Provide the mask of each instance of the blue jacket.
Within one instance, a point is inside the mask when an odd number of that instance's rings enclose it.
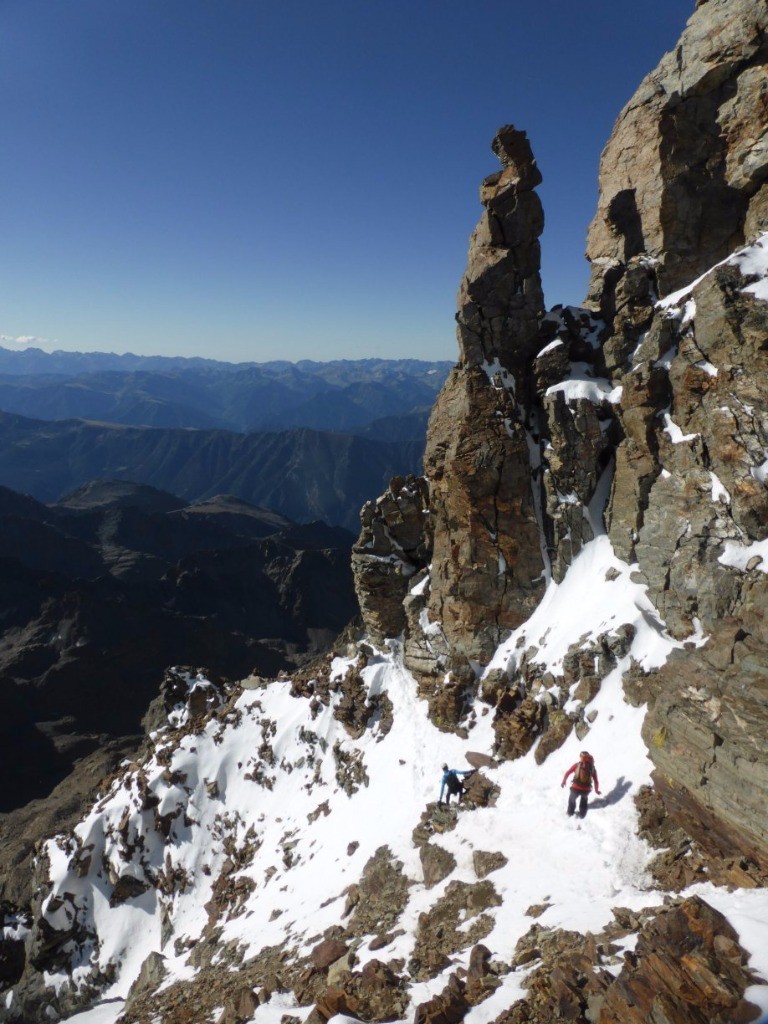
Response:
[[[465,771],[461,771],[457,769],[448,769],[443,774],[441,784],[440,794],[438,803],[442,801],[444,791],[448,783],[449,778],[452,777],[456,778],[459,776],[466,776],[472,774],[472,769]]]

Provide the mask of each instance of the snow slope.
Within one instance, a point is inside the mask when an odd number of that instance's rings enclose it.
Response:
[[[440,836],[440,845],[452,853],[458,866],[444,882],[427,889],[412,833],[428,803],[437,799],[443,760],[463,769],[468,751],[493,751],[492,711],[478,702],[466,741],[432,726],[396,640],[370,658],[361,675],[369,700],[385,693],[394,710],[391,730],[380,717],[356,740],[334,715],[343,693],[333,692],[328,706],[292,695],[290,681],[247,687],[197,734],[187,731],[182,708],[155,737],[155,749],[145,765],[129,765],[70,837],[48,843],[51,889],[43,909],[53,928],[64,930],[76,921],[90,937],[76,946],[74,972],[48,976],[52,992],[114,965],[116,973],[97,1007],[71,1018],[83,1024],[113,1024],[144,961],[151,952],[163,952],[169,973],[165,985],[196,974],[190,949],[208,925],[207,905],[222,874],[244,884],[222,919],[221,945],[236,942],[247,959],[266,947],[284,945],[307,955],[323,931],[341,920],[346,890],[378,849],[387,845],[412,883],[397,935],[385,949],[386,958],[411,958],[419,915],[435,906],[453,881],[475,882],[473,851],[503,850],[509,863],[489,876],[502,902],[486,911],[494,922],[484,941],[495,959],[510,961],[517,942],[532,924],[526,910],[533,904],[548,904],[538,923],[584,932],[601,930],[612,918],[616,905],[637,909],[662,902],[645,871],[651,852],[637,834],[634,795],[650,778],[651,764],[640,735],[644,711],[625,702],[621,679],[633,660],[647,670],[660,666],[679,642],[670,637],[632,567],[618,559],[599,523],[609,481],[607,475],[588,514],[595,536],[575,559],[560,585],[551,581],[536,611],[499,648],[487,669],[516,670],[524,655],[556,680],[550,692],[567,711],[576,707],[561,681],[565,654],[575,645],[587,649],[601,636],[628,624],[635,628],[632,644],[585,710],[592,727],[584,741],[572,736],[539,767],[533,749],[527,756],[483,771],[501,790],[496,806],[460,812],[456,829]],[[768,979],[768,896],[764,890],[727,891],[699,884],[692,889],[729,918],[759,975]],[[561,778],[584,745],[595,755],[602,790],[583,823],[566,818]],[[467,1024],[487,1024],[524,993],[525,968],[509,973],[493,996],[470,1011]],[[754,278],[747,288],[760,299],[768,298],[768,235],[729,259]],[[254,1013],[257,1024],[275,1024],[288,1012],[303,1018],[310,1011],[277,994]],[[467,966],[470,944],[442,975],[410,986],[412,1007],[441,990],[457,962]],[[669,316],[690,317],[693,284],[660,303]],[[764,548],[730,545],[720,560],[740,568]],[[130,878],[137,894],[114,906],[113,886]],[[768,1014],[768,985],[753,987],[748,996]],[[336,658],[331,678],[341,681],[354,659]],[[578,366],[563,386],[567,393],[582,394]],[[364,942],[357,951],[359,968],[375,956]],[[607,397],[602,381],[589,380],[589,395]],[[712,501],[720,501],[724,490],[713,475]],[[698,628],[687,642],[702,645],[707,639]],[[189,687],[208,687],[203,679],[189,679]],[[574,881],[573,858],[579,858],[578,884]]]
[[[308,954],[319,933],[340,920],[344,892],[378,848],[387,844],[413,883],[400,927],[405,931],[386,948],[386,958],[410,957],[418,915],[435,905],[451,880],[474,882],[473,850],[503,850],[509,863],[490,877],[503,903],[490,909],[494,930],[483,940],[497,959],[510,961],[517,941],[530,928],[529,905],[547,902],[541,925],[595,932],[610,922],[615,905],[637,909],[662,902],[643,870],[651,852],[636,835],[635,792],[649,780],[651,764],[639,734],[644,712],[623,700],[621,677],[631,658],[627,655],[607,678],[587,710],[596,713],[588,739],[581,744],[574,735],[541,767],[529,756],[483,771],[501,788],[497,806],[461,812],[456,830],[440,836],[440,844],[454,855],[458,866],[448,879],[429,890],[423,884],[421,862],[410,835],[427,803],[437,799],[442,761],[464,768],[466,751],[492,751],[491,712],[481,704],[467,741],[435,729],[394,641],[377,653],[361,672],[369,697],[385,692],[393,704],[393,728],[384,736],[381,720],[354,741],[333,714],[340,692],[315,717],[307,698],[292,696],[289,681],[243,690],[232,706],[210,720],[200,734],[178,734],[171,726],[155,735],[155,752],[145,766],[131,766],[76,829],[76,842],[60,838],[48,844],[52,885],[46,906],[52,925],[62,928],[74,914],[94,935],[80,950],[73,981],[82,984],[95,965],[117,964],[116,980],[103,992],[100,1006],[70,1019],[86,1024],[112,1024],[146,956],[156,950],[166,955],[170,982],[194,975],[186,944],[203,933],[214,884],[234,847],[243,854],[237,877],[253,881],[253,891],[224,918],[222,944],[234,939],[249,956],[283,942]],[[629,622],[637,628],[630,655],[647,668],[661,664],[675,644],[627,566],[616,558],[605,534],[584,548],[559,586],[552,582],[538,610],[499,650],[490,667],[512,667],[521,652],[535,642],[541,667],[558,676],[567,647]],[[727,893],[704,889],[701,894],[731,918],[759,972],[768,978],[768,914],[764,892]],[[586,743],[595,757],[602,790],[583,823],[567,818],[561,778]],[[524,969],[507,974],[500,990],[470,1012],[469,1024],[486,1024],[523,994]],[[114,880],[129,875],[152,886],[141,895],[110,907]],[[308,1013],[277,995],[257,1010],[254,1021],[277,1024],[282,1013]],[[342,787],[341,758],[363,769],[368,781],[350,795]],[[411,987],[413,1006],[441,990],[455,965],[439,976]],[[172,937],[162,942],[161,907],[174,927]],[[340,681],[352,661],[336,658],[332,676]],[[53,989],[69,982],[65,973],[48,978]],[[156,829],[156,811],[168,825],[167,839]],[[357,952],[361,966],[374,955],[363,944]],[[752,994],[768,1009],[768,987]],[[581,866],[577,885],[573,875],[574,856]],[[180,709],[173,719],[183,730],[184,716]],[[208,685],[201,679],[189,679],[190,687]],[[165,895],[154,886],[166,878]],[[328,815],[317,810],[328,800]]]

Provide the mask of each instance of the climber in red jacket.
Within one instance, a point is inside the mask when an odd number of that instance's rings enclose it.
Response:
[[[599,782],[593,758],[587,751],[582,751],[578,762],[574,763],[566,772],[562,781],[561,788],[565,786],[569,776],[574,772],[574,778],[571,784],[567,810],[569,817],[574,814],[577,797],[580,801],[579,815],[582,819],[586,816],[588,795],[591,789],[593,779],[596,794],[600,795]]]

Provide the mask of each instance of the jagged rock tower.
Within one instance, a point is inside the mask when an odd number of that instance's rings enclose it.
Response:
[[[428,426],[424,482],[394,480],[387,495],[363,509],[363,530],[352,560],[365,628],[378,640],[405,632],[406,663],[420,679],[441,680],[446,669],[465,684],[474,672],[468,664],[485,665],[503,636],[526,620],[538,603],[550,577],[560,582],[574,556],[593,535],[588,508],[611,453],[613,414],[608,387],[592,396],[566,399],[558,383],[568,375],[571,359],[592,370],[599,357],[596,321],[587,310],[561,309],[545,314],[540,277],[540,244],[544,216],[535,188],[542,179],[525,133],[507,125],[499,130],[491,145],[503,168],[483,181],[479,192],[484,212],[470,240],[467,268],[459,290],[457,320],[460,358],[438,398]]]
[[[544,215],[535,190],[541,179],[525,133],[507,125],[498,132],[491,145],[503,168],[483,181],[479,195],[485,211],[471,238],[467,269],[459,291],[457,320],[460,357],[436,403],[428,429],[424,471],[429,488],[416,494],[413,482],[395,481],[388,496],[363,511],[363,532],[353,559],[364,621],[374,637],[397,634],[407,625],[408,662],[421,677],[439,672],[440,666],[487,660],[503,634],[528,617],[544,590],[546,557],[541,544],[541,491],[537,476],[532,475],[531,453],[538,450],[538,422],[532,402],[530,368],[538,346],[540,325],[544,313],[540,274],[540,238]],[[421,538],[403,538],[404,523],[421,516]],[[410,594],[402,607],[410,581]]]
[[[542,181],[525,134],[508,125],[497,133],[492,146],[503,167],[484,181],[479,192],[485,211],[471,238],[467,269],[459,290],[457,319],[460,359],[438,398],[429,423],[425,460],[434,528],[428,603],[429,621],[440,622],[450,649],[484,662],[499,643],[501,636],[529,616],[544,588],[537,486],[531,475],[530,448],[536,444],[530,399],[530,362],[536,351],[543,308],[541,284],[539,236],[543,228],[543,211],[534,187]]]

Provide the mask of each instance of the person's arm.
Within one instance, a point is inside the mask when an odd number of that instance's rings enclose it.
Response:
[[[595,790],[596,794],[600,795],[599,783],[597,771],[595,766],[593,765],[592,775],[593,777]]]
[[[578,762],[576,762],[567,770],[563,777],[562,783],[561,784],[561,788],[565,787],[567,778],[574,772],[575,772]]]

